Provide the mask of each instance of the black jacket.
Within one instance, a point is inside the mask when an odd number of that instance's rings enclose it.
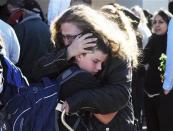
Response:
[[[49,26],[45,23],[43,22],[39,16],[35,14],[31,14],[31,15],[26,16],[23,20],[14,27],[16,33],[18,37],[21,49],[20,54],[19,63],[18,61],[17,66],[19,66],[23,73],[28,79],[30,81],[32,81],[32,77],[31,71],[33,67],[34,61],[35,63],[38,59],[39,58],[47,53],[51,47],[50,34],[49,30]]]
[[[128,63],[117,58],[112,58],[109,62],[105,67],[103,71],[100,75],[101,76],[100,80],[102,85],[96,88],[86,90],[76,93],[70,97],[66,99],[69,104],[70,108],[70,112],[75,112],[79,109],[83,108],[87,109],[91,109],[91,111],[96,108],[96,112],[103,113],[103,114],[113,112],[118,110],[118,114],[108,125],[104,125],[99,122],[94,118],[91,118],[92,123],[93,131],[103,131],[107,128],[109,127],[111,131],[117,130],[119,131],[123,130],[132,131],[134,130],[133,124],[133,111],[131,101],[131,69]]]
[[[46,76],[52,78],[56,78],[58,74],[71,65],[71,62],[67,61],[66,58],[66,49],[64,48],[65,49],[57,50],[55,49],[48,53],[38,59],[38,61],[34,62],[34,63],[31,74],[33,77],[34,81],[40,81],[41,78]]]
[[[75,77],[69,81],[63,86],[69,89],[74,86],[77,88],[77,86],[83,86],[89,89],[85,90],[75,93],[69,97],[65,98],[69,104],[70,108],[70,112],[75,112],[79,110],[80,109],[85,109],[96,112],[103,113],[103,114],[118,111],[118,115],[114,118],[111,125],[106,125],[107,126],[111,128],[111,130],[116,131],[114,130],[123,131],[132,131],[134,130],[133,125],[133,113],[131,101],[131,77],[132,75],[130,63],[128,61],[124,61],[118,58],[113,57],[115,58],[110,58],[110,59],[104,69],[99,76],[99,80],[101,81],[101,85],[97,85],[96,82],[94,82],[93,78],[78,76]],[[67,62],[65,58],[66,55],[65,50],[60,50],[58,57],[56,53],[55,52],[53,56],[49,56],[49,61],[45,61],[48,57],[40,59],[39,63],[35,64],[39,67],[36,68],[39,69],[39,77],[53,74],[53,72],[56,72],[56,74],[62,69],[69,66],[70,63]],[[100,125],[95,121],[96,123],[93,122],[94,131],[99,131],[105,130],[105,125],[100,124]],[[90,88],[88,88],[88,86],[93,86]],[[46,74],[46,71],[48,71],[48,74]],[[81,82],[81,79],[83,79],[83,82]],[[102,130],[101,130],[102,126],[104,126]],[[62,67],[61,64],[64,66],[66,67]],[[50,60],[51,57],[52,60]]]
[[[144,56],[143,63],[145,64],[149,64],[149,67],[147,71],[146,78],[146,87],[145,89],[148,93],[153,94],[160,93],[160,92],[162,88],[161,76],[161,72],[158,69],[159,66],[161,61],[158,59],[160,58],[162,53],[166,53],[167,41],[167,34],[163,35],[153,35],[151,36],[147,45],[144,51]]]

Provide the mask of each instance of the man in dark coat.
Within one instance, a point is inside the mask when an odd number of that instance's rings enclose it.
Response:
[[[16,24],[14,28],[18,37],[20,44],[21,48],[21,52],[20,56],[19,61],[17,64],[21,69],[24,74],[28,79],[28,80],[32,82],[32,76],[30,73],[32,69],[33,63],[39,58],[48,52],[51,46],[50,37],[49,26],[45,23],[42,20],[39,14],[40,13],[36,13],[32,10],[34,9],[33,3],[35,3],[35,1],[31,1],[26,3],[25,2],[24,11],[23,19],[17,24]],[[31,6],[27,5],[31,3],[33,8],[28,8],[30,9],[26,8]]]

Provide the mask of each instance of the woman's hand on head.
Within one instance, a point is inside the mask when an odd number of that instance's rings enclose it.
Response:
[[[93,33],[88,33],[81,36],[82,35],[80,35],[75,38],[71,45],[68,46],[67,51],[67,58],[68,60],[75,56],[79,55],[83,53],[92,53],[92,51],[88,50],[85,49],[89,47],[93,47],[97,44],[95,43],[94,42],[98,39],[96,38],[87,38],[93,35],[91,34]]]

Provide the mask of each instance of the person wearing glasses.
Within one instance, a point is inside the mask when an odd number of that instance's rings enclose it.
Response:
[[[62,16],[57,17],[51,26],[51,35],[53,42],[56,47],[56,51],[50,55],[44,56],[37,62],[35,66],[38,67],[33,70],[35,75],[38,79],[44,76],[48,76],[53,77],[57,76],[59,72],[72,65],[71,61],[75,58],[73,57],[83,53],[92,53],[92,51],[87,49],[88,47],[92,47],[96,45],[95,43],[98,38],[93,38],[92,33],[84,33],[89,31],[93,31],[100,35],[103,38],[107,40],[112,47],[111,49],[113,53],[103,65],[102,70],[96,75],[102,86],[99,86],[95,89],[90,89],[76,93],[71,96],[66,98],[68,104],[65,104],[64,106],[67,112],[72,113],[76,112],[83,107],[94,107],[96,110],[96,115],[92,115],[92,117],[87,117],[94,131],[115,130],[119,130],[134,131],[134,118],[131,100],[131,84],[132,68],[137,65],[137,61],[138,51],[136,41],[135,39],[132,41],[127,38],[127,33],[120,29],[118,25],[118,21],[114,23],[108,20],[107,18],[90,7],[82,5],[78,5],[70,8],[61,15]],[[119,112],[115,115],[116,114],[111,115],[111,118],[108,123],[102,123],[97,119],[103,117],[105,118],[104,114],[111,113],[114,112]],[[94,113],[91,110],[88,111],[92,114]],[[88,122],[86,127],[90,127]],[[134,33],[132,29],[131,33]]]
[[[91,51],[89,50],[85,50],[85,48],[92,47],[96,46],[95,45],[96,38],[86,38],[93,35],[91,33],[81,36],[80,33],[82,33],[82,30],[81,30],[72,24],[70,23],[67,24],[63,24],[61,28],[64,27],[64,29],[62,30],[58,30],[58,32],[55,36],[51,35],[54,37],[55,37],[54,47],[53,51],[52,51],[46,55],[42,56],[37,62],[36,61],[34,67],[31,73],[34,79],[34,81],[39,81],[41,78],[46,76],[52,78],[56,78],[59,73],[71,65],[72,61],[72,57],[76,56],[82,53],[91,53]],[[50,29],[52,30],[52,35],[56,30],[54,29]]]

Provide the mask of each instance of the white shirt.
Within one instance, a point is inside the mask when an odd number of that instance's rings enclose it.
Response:
[[[166,70],[164,75],[165,79],[164,78],[163,88],[168,91],[172,89],[173,87],[173,17],[169,23],[168,30],[167,45],[167,49],[166,56],[167,54],[166,66]]]
[[[14,30],[11,26],[4,22],[5,21],[0,20],[0,34],[3,39],[4,43],[5,50],[6,54],[7,59],[8,57],[15,65],[18,62],[20,53],[20,47],[18,39]]]
[[[140,22],[138,26],[138,30],[142,36],[142,44],[143,50],[145,48],[148,43],[148,41],[150,37],[152,34],[150,30],[146,24]]]
[[[48,19],[48,24],[50,25],[53,19],[60,14],[70,6],[70,4],[71,0],[50,0],[48,8],[48,17],[47,15]]]

